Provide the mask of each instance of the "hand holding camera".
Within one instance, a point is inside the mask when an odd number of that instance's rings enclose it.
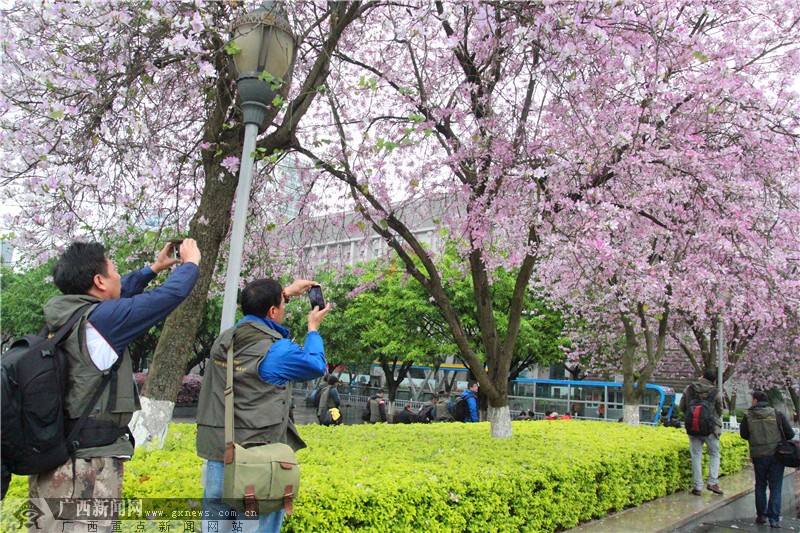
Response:
[[[200,258],[200,252],[194,239],[175,239],[167,242],[159,252],[155,262],[151,265],[151,269],[156,273],[169,268],[178,263],[190,262],[195,264],[199,264]]]
[[[310,280],[298,279],[293,282],[284,289],[284,293],[288,297],[298,296],[304,293],[308,293],[311,306],[311,310],[308,316],[308,331],[316,331],[327,313],[331,310],[332,306],[330,304],[326,304],[322,292],[321,286],[316,281]]]

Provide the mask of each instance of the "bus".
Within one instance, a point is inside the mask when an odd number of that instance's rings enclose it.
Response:
[[[533,412],[535,418],[541,418],[553,411],[562,414],[571,414],[584,419],[617,421],[623,416],[623,386],[621,382],[587,380],[517,378],[510,383],[509,396],[509,406],[513,417],[523,412]],[[668,386],[647,383],[639,408],[640,423],[658,425],[662,418],[671,419],[676,407],[676,392]],[[427,402],[439,385],[431,366],[414,365],[398,390],[397,399],[402,401]],[[455,390],[460,391],[466,389],[467,368],[460,364],[442,364],[438,370],[444,378],[451,382]],[[449,380],[447,375],[454,372],[462,373]],[[372,368],[381,368],[376,363]]]
[[[619,420],[623,415],[623,384],[619,382],[602,381],[518,378],[512,381],[509,393],[509,406],[512,413],[532,411],[538,416],[554,411],[563,414],[569,413],[583,419],[606,420]],[[675,408],[675,391],[667,386],[647,383],[639,409],[640,423],[658,425],[663,415],[667,420],[671,419]]]

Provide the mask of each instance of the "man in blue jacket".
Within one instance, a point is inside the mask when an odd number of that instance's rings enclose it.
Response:
[[[477,395],[479,388],[477,381],[472,380],[468,382],[468,388],[463,392],[461,396],[467,404],[468,408],[468,413],[463,422],[479,422],[478,397]]]
[[[57,469],[29,477],[30,498],[120,498],[124,462],[132,457],[134,444],[127,426],[133,413],[140,405],[127,348],[131,342],[168,316],[191,292],[197,279],[200,252],[194,239],[185,239],[180,247],[181,263],[161,286],[147,292],[142,291],[160,272],[168,269],[179,261],[172,256],[172,244],[167,244],[151,265],[121,277],[100,243],[75,242],[69,246],[59,258],[53,270],[53,282],[63,294],[50,299],[43,308],[49,331],[56,331],[76,313],[81,313],[81,319],[62,343],[69,362],[65,401],[68,429],[81,415],[110,371],[111,375],[77,438],[79,444],[73,458]],[[62,530],[54,522],[38,523],[46,531]],[[100,521],[100,529],[111,525]],[[89,522],[74,522],[89,526]]]
[[[291,420],[292,382],[310,380],[323,375],[327,368],[323,340],[317,330],[331,307],[329,303],[324,309],[313,308],[308,315],[308,331],[302,347],[292,341],[289,330],[282,325],[288,299],[306,293],[316,282],[298,279],[284,289],[276,280],[260,279],[248,284],[242,291],[241,306],[244,316],[234,327],[222,332],[213,345],[205,372],[198,405],[196,446],[198,455],[206,460],[204,471],[204,510],[203,531],[221,531],[231,529],[244,532],[275,533],[280,532],[284,510],[260,516],[258,521],[237,519],[230,524],[231,508],[223,502],[225,443],[224,434],[225,412],[224,403],[228,348],[233,347],[235,359],[233,372],[234,404],[234,441],[249,446],[279,442],[287,444],[296,450],[306,447]]]

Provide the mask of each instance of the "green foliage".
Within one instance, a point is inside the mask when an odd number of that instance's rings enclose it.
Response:
[[[237,54],[241,53],[241,48],[234,41],[230,41],[224,45],[224,50],[228,55],[233,56],[237,55]]]
[[[43,307],[50,298],[61,293],[52,282],[54,260],[26,270],[15,271],[4,267],[0,273],[0,303],[2,307],[2,340],[4,344],[17,337],[39,331],[44,325]],[[108,255],[115,263],[121,275],[137,270],[154,261],[158,253],[168,240],[183,237],[175,231],[157,231],[129,228],[127,231],[104,243]],[[219,333],[222,299],[218,297],[207,302],[200,327],[193,348],[193,355],[187,366],[187,370],[207,357],[214,340]],[[162,327],[161,323],[129,344],[129,352],[136,370],[142,368],[155,350]],[[150,283],[147,290],[155,288],[168,277],[163,273]]]
[[[489,438],[487,423],[411,425],[301,426],[299,431],[310,447],[297,453],[302,465],[302,486],[294,514],[285,522],[284,531],[484,531],[554,531],[690,487],[691,473],[688,439],[682,430],[582,421],[541,421],[537,422],[514,422],[513,438],[502,440]],[[176,497],[199,498],[202,492],[200,477],[202,461],[194,454],[195,425],[172,424],[164,450],[138,452],[125,468],[123,497]],[[747,442],[732,434],[723,434],[721,472],[727,475],[738,471],[748,462]],[[6,503],[25,496],[26,479],[15,476]]]
[[[52,283],[52,272],[53,260],[27,271],[16,272],[9,268],[3,268],[0,274],[0,302],[2,306],[2,324],[3,340],[17,337],[36,332],[44,326],[43,304],[51,297],[60,293]]]

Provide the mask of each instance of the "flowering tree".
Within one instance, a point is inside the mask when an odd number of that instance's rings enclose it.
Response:
[[[537,277],[560,298],[599,317],[612,317],[625,341],[626,390],[634,419],[637,379],[651,371],[662,355],[677,308],[692,310],[693,287],[714,281],[719,272],[702,273],[720,246],[736,247],[749,227],[736,228],[741,209],[754,210],[753,229],[762,230],[771,216],[785,229],[797,215],[783,195],[795,193],[797,110],[790,88],[797,66],[797,5],[755,6],[737,2],[677,5],[651,2],[633,4],[555,3],[546,5],[485,2],[452,5],[438,2],[408,8],[390,18],[376,17],[360,30],[362,46],[340,48],[318,121],[331,125],[298,137],[296,149],[341,183],[359,212],[425,288],[445,318],[460,351],[487,395],[493,436],[508,436],[507,380],[526,288]],[[473,281],[475,305],[482,342],[478,352],[470,345],[433,260],[390,200],[400,195],[410,199],[443,194],[453,205],[440,223],[464,241],[461,251]],[[492,268],[500,265],[518,270],[506,333],[499,336],[494,311]],[[768,193],[759,205],[746,204],[749,191]]]
[[[17,230],[16,238],[29,253],[51,254],[68,239],[79,237],[101,239],[130,225],[152,225],[170,234],[188,234],[196,239],[203,255],[199,280],[188,300],[166,321],[143,393],[143,410],[132,423],[138,444],[166,431],[187,358],[199,324],[229,224],[243,137],[230,55],[236,51],[226,46],[230,24],[247,6],[239,2],[115,2],[81,3],[55,1],[37,4],[23,2],[3,11],[3,45],[6,73],[0,83],[4,156],[1,168],[5,197],[20,208],[6,223]],[[328,73],[329,58],[350,23],[375,6],[377,2],[308,2],[294,4],[290,14],[297,36],[298,46],[293,85],[285,84],[279,104],[267,118],[269,133],[258,140],[257,156],[274,161],[288,145]]]
[[[725,288],[716,253],[732,253],[758,236],[786,237],[764,266],[781,272],[797,236],[786,228],[797,227],[797,103],[790,88],[798,68],[798,7],[795,2],[617,3],[484,3],[359,4],[301,4],[294,13],[302,33],[294,84],[282,110],[272,118],[278,129],[261,139],[258,153],[274,161],[278,150],[290,148],[304,156],[297,177],[305,199],[327,207],[345,196],[434,301],[489,402],[488,416],[495,436],[511,435],[507,384],[529,285],[540,281],[557,296],[599,319],[609,312],[628,343],[626,351],[651,362],[662,355],[668,331],[683,312],[697,321],[722,312],[724,298],[696,300],[695,287],[706,287],[708,295]],[[157,350],[156,362],[144,395],[166,400],[178,384],[170,361],[194,334],[198,321],[192,309],[204,301],[228,222],[241,140],[228,61],[218,29],[232,18],[232,4],[154,3],[148,7],[55,5],[29,11],[26,5],[4,14],[11,28],[5,47],[14,69],[2,82],[3,130],[10,155],[2,164],[5,180],[14,184],[14,198],[47,217],[27,221],[22,237],[48,240],[55,226],[72,235],[83,226],[111,229],[121,217],[181,221],[199,241],[205,258],[201,278],[189,304],[170,317]],[[471,344],[429,249],[410,230],[414,220],[397,205],[427,197],[445,198],[449,209],[436,221],[456,241],[472,283],[480,345]],[[512,294],[500,328],[496,311],[494,271],[499,267],[515,273]],[[268,232],[255,231],[251,250],[271,244]],[[275,200],[254,208],[268,213]],[[253,195],[270,194],[263,182]]]

